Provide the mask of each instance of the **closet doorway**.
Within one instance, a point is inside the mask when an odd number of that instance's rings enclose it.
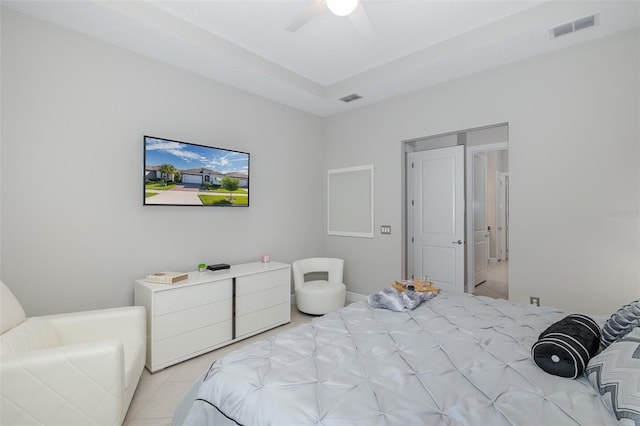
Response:
[[[468,146],[466,154],[467,186],[467,291],[479,295],[508,299],[508,181],[508,141],[484,145]]]
[[[465,153],[464,172],[465,178],[464,237],[460,244],[464,245],[465,259],[461,262],[451,262],[464,277],[464,285],[458,290],[500,298],[508,299],[508,123],[417,139],[405,142],[405,171],[404,175],[405,199],[405,242],[404,247],[405,277],[409,278],[427,275],[434,278],[439,274],[420,270],[418,255],[425,252],[424,244],[416,246],[416,232],[420,232],[420,222],[429,219],[420,215],[420,209],[416,208],[415,201],[423,184],[416,176],[412,160],[418,152],[463,145]],[[436,203],[431,203],[431,208],[439,209]],[[476,168],[474,171],[474,156],[476,160]],[[448,242],[459,242],[455,239]],[[446,183],[443,188],[450,187]]]

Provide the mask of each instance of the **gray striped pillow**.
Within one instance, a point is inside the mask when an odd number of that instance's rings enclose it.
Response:
[[[586,370],[589,381],[599,393],[603,402],[616,417],[621,425],[640,425],[640,328],[636,327],[624,337],[609,346],[599,354],[591,359]]]
[[[635,327],[640,326],[640,300],[635,301],[622,307],[607,320],[602,329],[600,343],[603,349],[610,345],[618,339],[623,337]]]

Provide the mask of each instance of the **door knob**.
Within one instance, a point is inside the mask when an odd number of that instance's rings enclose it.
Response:
[[[462,240],[458,240],[456,241],[451,242],[454,244],[462,244]]]

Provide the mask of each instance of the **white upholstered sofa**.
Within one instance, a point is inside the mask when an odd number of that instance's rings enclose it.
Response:
[[[146,353],[146,332],[144,308],[135,306],[47,316],[26,318],[25,312],[17,300],[4,283],[0,282],[0,344],[0,425],[46,424],[59,425],[115,425],[122,424],[142,372]]]

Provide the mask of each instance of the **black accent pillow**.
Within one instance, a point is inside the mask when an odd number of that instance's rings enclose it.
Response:
[[[600,343],[600,328],[594,320],[584,315],[572,314],[553,324],[541,333],[538,340],[532,347],[532,356],[535,363],[547,373],[568,378],[576,378],[583,373],[591,357],[597,353]]]

